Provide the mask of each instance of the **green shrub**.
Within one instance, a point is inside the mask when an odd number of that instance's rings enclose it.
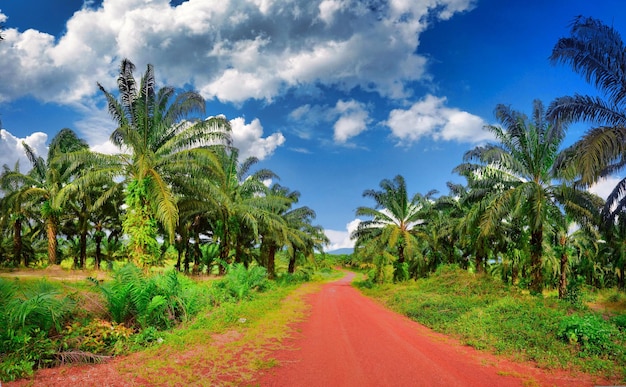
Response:
[[[612,323],[617,326],[620,330],[625,331],[626,331],[626,314],[622,314],[620,315],[614,316],[611,320]]]
[[[254,266],[246,268],[244,264],[241,263],[229,266],[227,273],[224,279],[216,285],[225,289],[228,295],[236,300],[240,301],[240,300],[252,298],[255,291],[262,291],[268,289],[271,285],[271,284],[267,277],[267,271],[264,267]]]
[[[567,284],[564,300],[571,304],[573,306],[578,307],[582,307],[583,303],[582,296],[582,286],[584,282],[583,278],[577,277],[577,278],[570,280]]]
[[[100,355],[112,355],[121,353],[122,344],[129,339],[134,332],[133,329],[127,327],[122,324],[99,319],[94,319],[83,325],[79,322],[75,322],[67,326],[63,334],[63,344],[64,350],[78,350]]]
[[[616,334],[616,329],[610,324],[599,317],[588,314],[583,316],[573,315],[564,318],[560,325],[558,332],[558,337],[562,340],[571,344],[576,344],[580,346],[583,356],[590,355],[599,355],[606,354],[610,357],[614,357],[616,349],[616,344],[612,341]]]
[[[159,329],[167,329],[179,323],[188,319],[190,310],[195,313],[200,309],[202,304],[199,300],[199,292],[193,290],[196,286],[192,281],[180,275],[174,270],[152,276],[146,276],[139,268],[129,263],[115,272],[112,281],[99,286],[107,301],[109,313],[114,322],[142,328],[153,326]]]

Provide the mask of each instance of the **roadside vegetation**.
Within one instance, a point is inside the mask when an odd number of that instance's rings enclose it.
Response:
[[[108,360],[115,356],[139,351],[152,346],[159,346],[158,352],[163,355],[164,347],[181,349],[188,345],[210,344],[212,334],[217,334],[232,326],[249,326],[251,322],[278,307],[282,299],[304,282],[321,280],[336,277],[330,266],[332,258],[319,256],[316,266],[305,267],[292,274],[283,270],[288,263],[288,257],[282,254],[279,258],[281,273],[275,281],[269,280],[266,268],[254,265],[247,268],[241,263],[227,267],[226,276],[209,278],[187,277],[173,268],[157,273],[147,273],[130,262],[113,270],[109,279],[101,281],[91,278],[80,281],[67,281],[0,277],[0,380],[6,381],[31,376],[36,369],[71,363],[96,363]],[[152,364],[152,359],[141,366],[144,370]]]
[[[531,361],[543,368],[556,368],[595,374],[622,381],[626,380],[626,294],[615,289],[599,290],[585,286],[568,300],[559,300],[555,291],[546,293],[545,297],[536,297],[518,287],[504,284],[500,279],[484,274],[469,273],[455,265],[443,265],[428,278],[394,284],[374,285],[368,281],[356,282],[357,286],[367,295],[380,300],[387,306],[436,331],[450,335],[475,348],[506,356],[517,361]]]

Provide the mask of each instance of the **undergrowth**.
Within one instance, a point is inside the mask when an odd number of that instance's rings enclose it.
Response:
[[[523,294],[515,287],[510,287],[489,276],[472,274],[453,266],[443,266],[429,278],[397,284],[376,285],[366,280],[357,284],[365,294],[381,300],[393,309],[437,331],[449,334],[478,349],[484,349],[522,361],[535,361],[540,367],[570,369],[626,380],[626,317],[619,315],[608,320],[585,307],[551,297],[541,298]]]

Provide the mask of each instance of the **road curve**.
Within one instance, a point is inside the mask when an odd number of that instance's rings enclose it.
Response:
[[[286,348],[271,355],[280,365],[262,373],[256,381],[262,386],[346,386],[521,386],[525,385],[544,386],[591,386],[595,381],[587,376],[575,376],[562,372],[549,373],[526,364],[513,363],[507,360],[480,352],[452,340],[385,308],[360,293],[350,285],[355,273],[350,273],[341,280],[325,285],[320,292],[310,295],[311,311],[307,320],[296,325],[294,337],[285,344]]]

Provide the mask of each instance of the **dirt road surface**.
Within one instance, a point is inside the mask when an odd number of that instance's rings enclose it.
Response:
[[[268,371],[257,380],[261,386],[361,386],[579,386],[591,386],[601,381],[593,379],[586,375],[572,375],[565,372],[552,372],[538,369],[529,364],[514,363],[502,358],[482,353],[437,333],[385,308],[361,294],[350,285],[355,273],[350,273],[341,280],[327,285],[318,293],[310,296],[312,307],[310,317],[296,327],[300,332],[275,357],[281,365]]]

